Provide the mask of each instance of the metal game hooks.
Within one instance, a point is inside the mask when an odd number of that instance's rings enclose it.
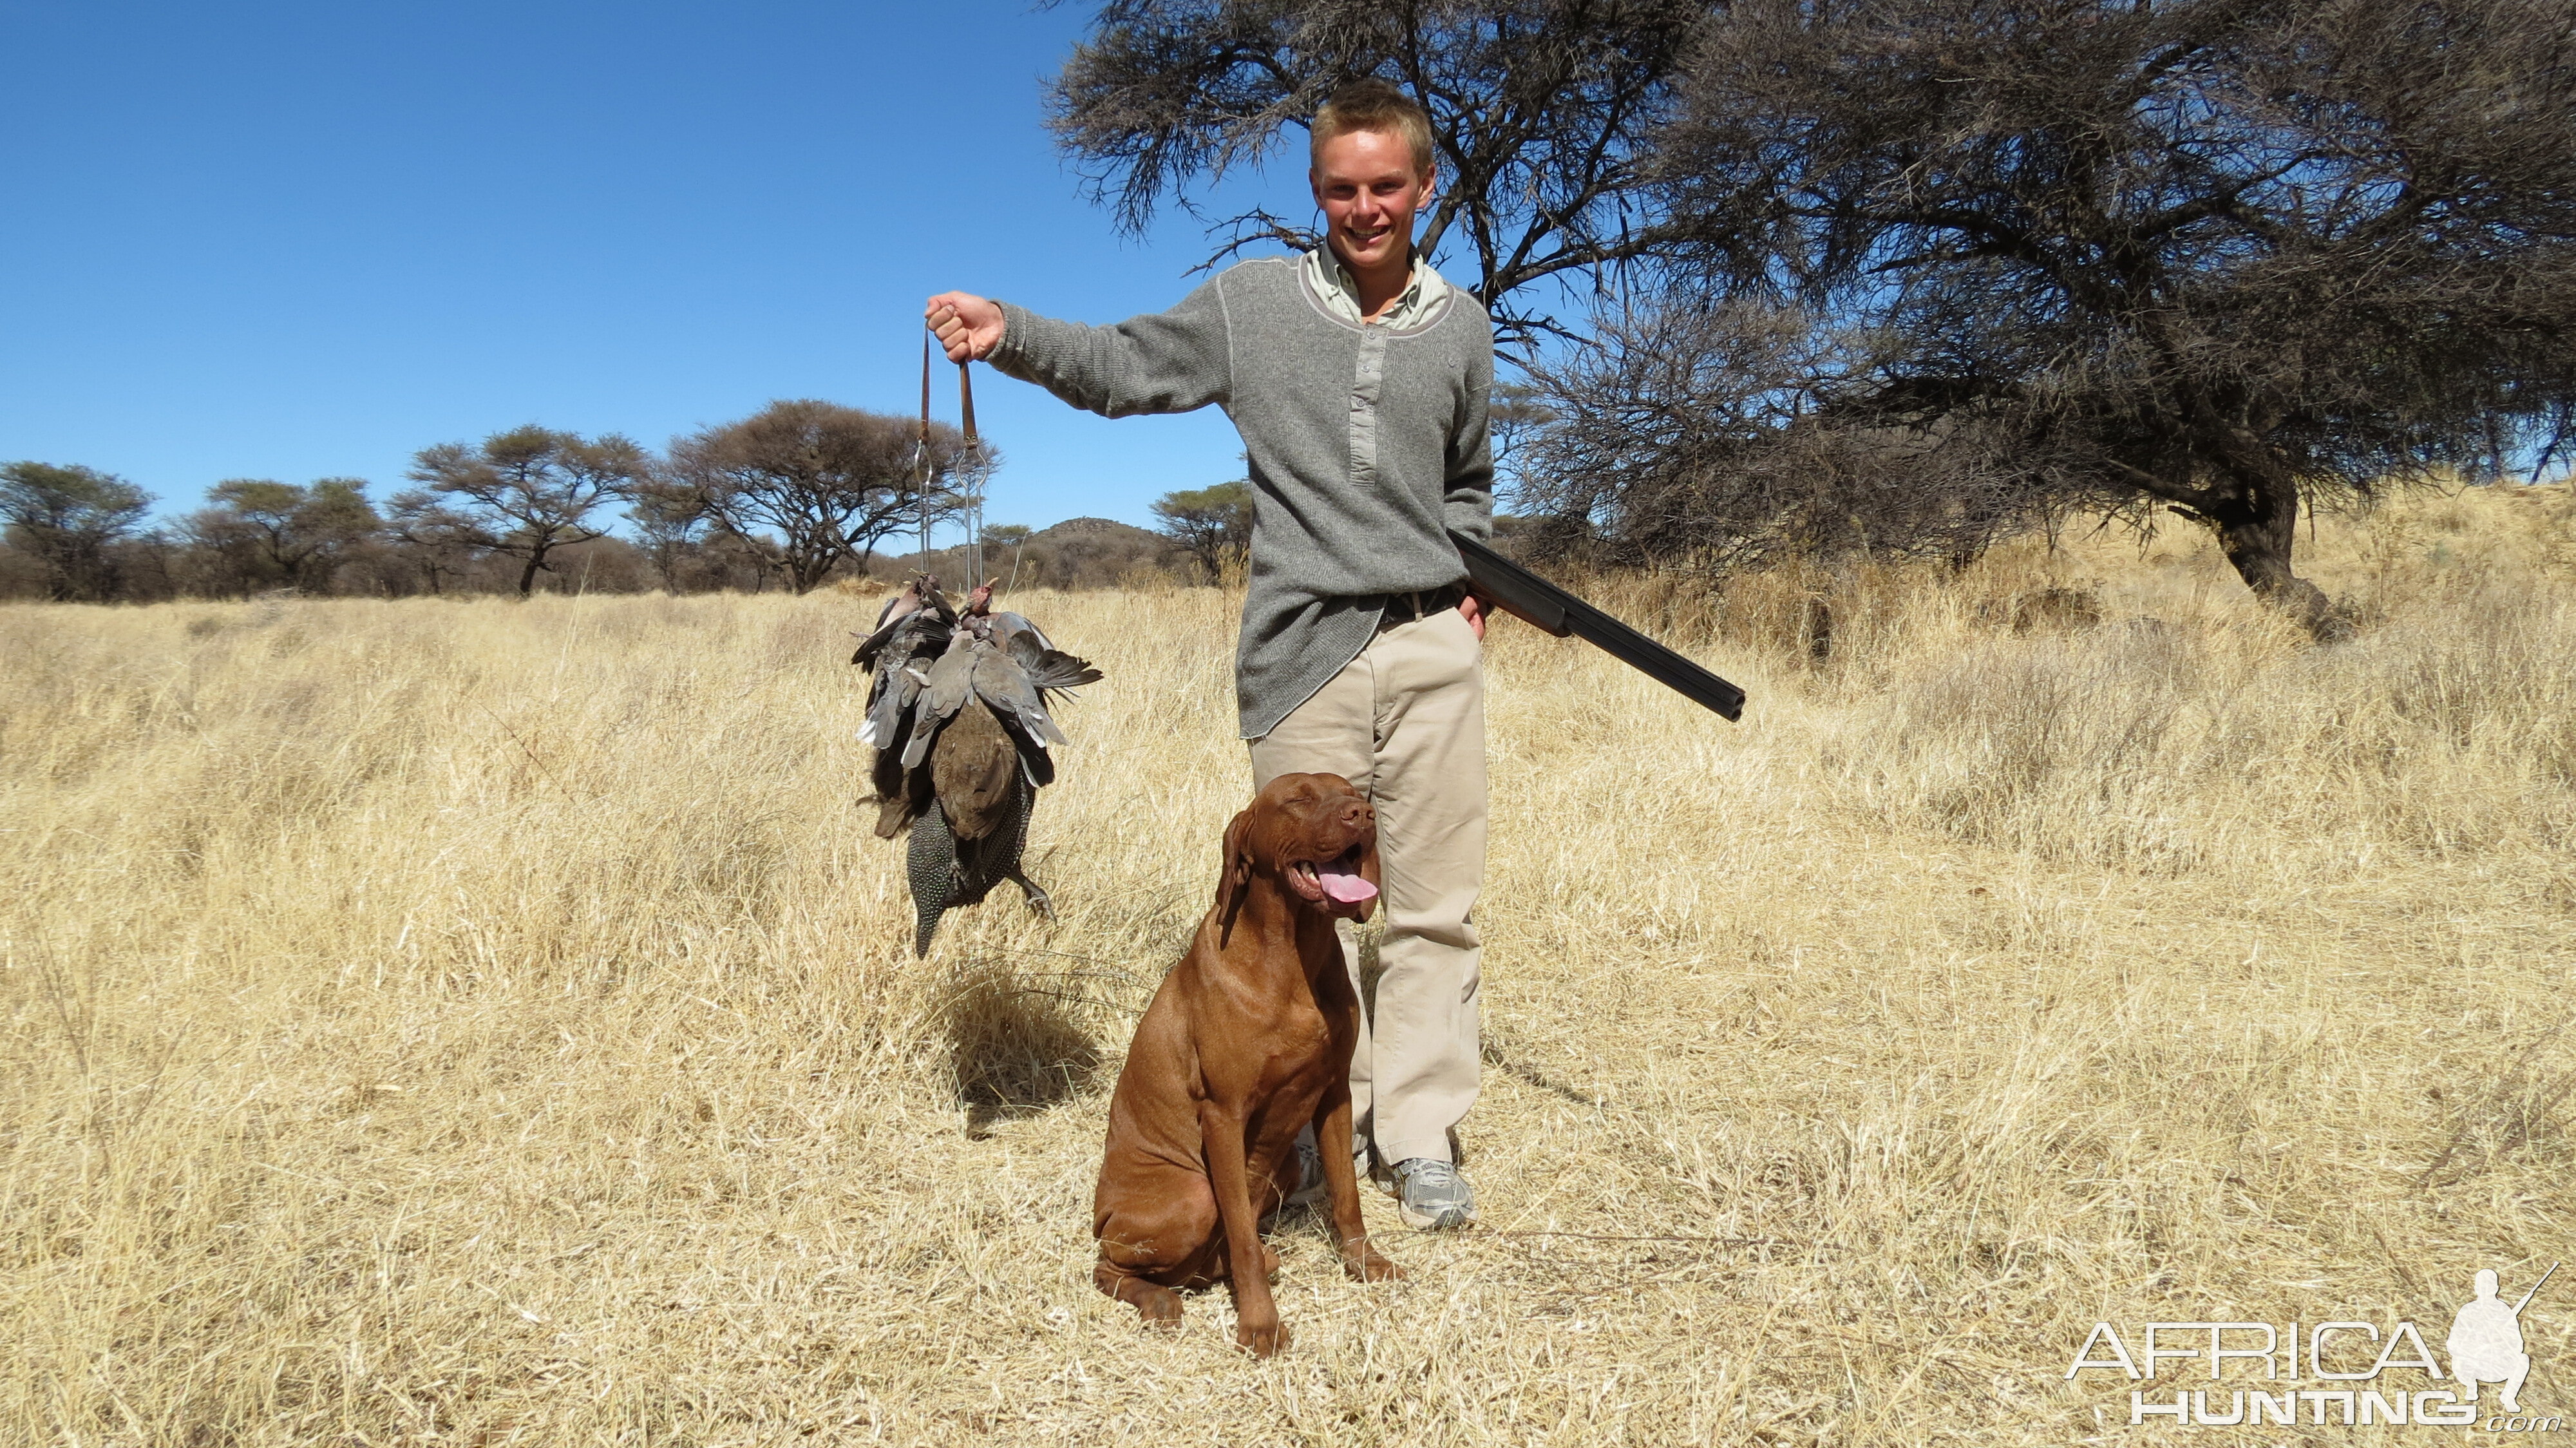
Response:
[[[929,497],[930,455],[930,336],[925,332],[923,339],[920,414],[913,468],[916,499],[919,510],[918,533],[921,572],[925,574],[929,571],[929,538],[931,523],[931,510]]]
[[[960,513],[967,530],[970,561],[969,589],[982,582],[982,518],[986,472],[984,453],[977,431],[971,385],[971,362],[958,363],[964,449],[957,470]],[[919,519],[920,568],[929,571],[931,531],[934,513],[931,486],[931,341],[926,331],[923,340],[920,417],[913,468]]]
[[[986,462],[976,425],[971,385],[971,362],[962,362],[958,364],[961,398],[961,415],[965,454],[960,466],[961,482],[961,511],[967,531],[971,563],[966,585],[970,591],[983,582],[982,525]]]

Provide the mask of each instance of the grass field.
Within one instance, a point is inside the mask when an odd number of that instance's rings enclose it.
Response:
[[[1210,589],[1016,600],[1109,676],[1062,716],[1076,743],[1037,815],[1032,867],[1063,912],[1050,927],[1008,897],[952,916],[930,961],[910,960],[899,848],[869,836],[848,637],[874,602],[842,595],[0,608],[0,1444],[1054,1442],[1406,1444],[2343,1442],[2381,1430],[2132,1428],[2119,1374],[2062,1375],[2092,1324],[2191,1321],[2415,1320],[2435,1347],[2481,1266],[2517,1294],[2576,1241],[2576,510],[2556,487],[2427,500],[2320,525],[2304,566],[2362,621],[2352,642],[2314,648],[2252,606],[2210,549],[2182,533],[2014,545],[1957,576],[1896,569],[1748,580],[1715,600],[1641,579],[1599,585],[1607,601],[1750,688],[1746,722],[1729,728],[1585,649],[1506,624],[1491,643],[1494,852],[1484,906],[1486,1094],[1464,1130],[1483,1226],[1423,1238],[1368,1201],[1406,1284],[1348,1284],[1314,1221],[1279,1228],[1289,1351],[1265,1363],[1236,1354],[1223,1291],[1195,1298],[1179,1336],[1153,1336],[1089,1285],[1088,1205],[1108,1090],[1134,1016],[1210,897],[1219,829],[1248,791],[1228,685],[1234,601]],[[2576,1419],[2576,1284],[2563,1272],[2523,1319],[2536,1367],[2524,1404]]]

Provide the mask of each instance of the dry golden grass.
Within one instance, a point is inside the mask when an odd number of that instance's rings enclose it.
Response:
[[[1405,1233],[1368,1197],[1407,1284],[1347,1284],[1310,1220],[1280,1229],[1291,1350],[1268,1363],[1235,1354],[1222,1291],[1162,1338],[1090,1287],[1087,1205],[1107,1089],[1135,1010],[1208,898],[1216,834],[1247,788],[1227,686],[1233,604],[1210,590],[1020,600],[1109,677],[1066,715],[1077,746],[1037,817],[1035,867],[1064,912],[1050,928],[1006,897],[951,917],[931,961],[911,962],[898,848],[867,835],[845,596],[3,609],[0,714],[0,1440],[11,1444],[1037,1442],[2037,1444],[2237,1440],[2126,1427],[2127,1382],[2060,1374],[2093,1321],[2414,1317],[2437,1341],[2472,1272],[2572,1258],[2569,1107],[2576,1076],[2576,517],[2556,488],[2428,501],[2321,528],[2307,566],[2365,620],[2351,644],[2304,647],[2187,537],[2015,546],[1955,579],[1902,570],[1749,580],[1715,603],[1635,581],[1603,591],[1751,688],[1751,713],[1729,729],[1579,646],[1507,628],[1492,649],[1495,846],[1484,923],[1488,1089],[1465,1129],[1485,1225],[1438,1239]],[[2531,1404],[2576,1411],[2576,1287],[2533,1305]],[[1821,596],[1834,624],[1829,657],[1804,647]]]

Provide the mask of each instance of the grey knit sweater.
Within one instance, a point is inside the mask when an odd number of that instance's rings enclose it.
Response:
[[[1005,336],[988,361],[1007,375],[1036,383],[1076,406],[1110,417],[1224,407],[1245,441],[1255,505],[1250,584],[1238,645],[1238,702],[1241,736],[1261,738],[1366,648],[1393,594],[1437,589],[1463,578],[1464,566],[1446,531],[1490,537],[1492,472],[1486,424],[1492,370],[1490,320],[1469,294],[1452,287],[1424,319],[1403,330],[1355,325],[1328,312],[1295,259],[1269,258],[1238,264],[1198,288],[1170,311],[1099,328],[1049,319],[1004,302]]]

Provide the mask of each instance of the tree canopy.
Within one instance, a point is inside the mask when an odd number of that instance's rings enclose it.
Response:
[[[103,600],[113,596],[119,579],[110,546],[133,532],[150,507],[149,494],[123,479],[86,467],[22,461],[0,466],[0,521],[5,521],[10,542],[33,556],[43,569],[49,597],[58,601]]]
[[[517,592],[526,597],[554,549],[604,536],[608,525],[592,520],[602,506],[631,497],[650,472],[650,456],[634,442],[612,433],[595,440],[531,425],[489,436],[479,447],[460,443],[442,444],[419,451],[409,477],[427,485],[425,493],[397,495],[397,513],[418,518],[436,517],[470,547],[524,559]]]
[[[1203,567],[1210,582],[1222,580],[1226,563],[1243,560],[1250,548],[1254,506],[1249,480],[1235,480],[1200,489],[1175,491],[1162,496],[1149,505],[1159,521],[1156,528]]]
[[[1675,238],[1640,205],[1650,170],[1647,139],[1669,112],[1672,69],[1705,3],[1670,0],[1317,0],[1112,0],[1098,6],[1091,29],[1051,85],[1052,124],[1061,145],[1123,228],[1137,231],[1167,202],[1196,212],[1207,189],[1232,171],[1302,142],[1308,119],[1339,83],[1372,74],[1400,83],[1430,111],[1443,183],[1420,234],[1426,254],[1450,247],[1473,261],[1474,277],[1452,274],[1490,310],[1505,341],[1562,330],[1549,282],[1584,293],[1604,269],[1662,255]],[[1216,222],[1230,237],[1217,257],[1263,237],[1311,248],[1317,237],[1265,208]]]
[[[2568,10],[2533,0],[2192,0],[2160,5],[1972,0],[1750,0],[1705,23],[1676,81],[1680,112],[1665,137],[1657,194],[1689,250],[1646,311],[1699,329],[1730,307],[1772,311],[1799,341],[1741,379],[1738,399],[1772,411],[1760,424],[1686,434],[1603,426],[1602,389],[1571,386],[1554,400],[1590,434],[1570,449],[1589,467],[1619,464],[1654,486],[1635,497],[1574,500],[1652,526],[1831,432],[1839,449],[1901,460],[1917,484],[1961,488],[1950,522],[2084,500],[2115,509],[2162,504],[2208,527],[2253,590],[2321,626],[2326,600],[2290,568],[2301,501],[2554,448],[2566,435],[2576,387],[2576,69]],[[1695,372],[1633,359],[1588,364],[1669,405]],[[1673,344],[1673,326],[1606,336],[1608,348]]]
[[[260,586],[281,586],[313,591],[327,584],[335,567],[350,551],[375,535],[383,523],[365,494],[367,483],[360,478],[323,478],[307,486],[262,479],[235,479],[217,483],[207,494],[212,507],[189,520],[190,534],[227,559],[235,576],[229,582],[244,591]]]
[[[703,516],[771,561],[798,594],[814,588],[844,557],[863,564],[879,541],[919,526],[926,501],[934,524],[957,510],[946,483],[966,459],[963,435],[945,422],[931,425],[927,499],[914,477],[919,421],[815,400],[784,400],[746,419],[675,439],[645,503],[662,517]],[[975,462],[988,469],[999,461],[990,446],[979,446]]]
[[[1312,111],[1344,80],[1377,75],[1410,90],[1430,111],[1443,189],[1422,218],[1422,244],[1489,308],[1527,383],[1494,389],[1494,447],[1532,547],[1581,537],[1617,560],[1729,567],[1856,550],[1971,556],[1999,536],[2083,509],[2205,526],[2251,589],[2322,633],[2339,626],[2326,598],[2292,568],[2300,515],[2398,484],[2545,465],[2576,433],[2576,15],[2560,0],[1399,0],[1395,0],[1103,0],[1049,91],[1055,138],[1123,228],[1173,205],[1201,215],[1229,173],[1299,151]],[[665,463],[626,440],[526,428],[424,450],[369,554],[376,578],[482,576],[515,559],[522,594],[562,547],[621,548],[597,513],[624,500],[665,586],[814,585],[919,519],[910,421],[808,400],[676,439]],[[20,462],[0,472],[17,589],[107,597],[121,565],[169,553],[137,528],[141,491],[91,470]],[[328,542],[369,526],[358,486],[232,480],[187,525],[187,546],[247,578],[309,582],[336,570]],[[1224,487],[1167,494],[1155,513],[1207,572],[1244,545],[1239,502]],[[1314,244],[1289,218],[1259,210],[1213,220],[1217,260],[1263,236]],[[931,509],[949,511],[958,438],[943,426],[933,440]]]

